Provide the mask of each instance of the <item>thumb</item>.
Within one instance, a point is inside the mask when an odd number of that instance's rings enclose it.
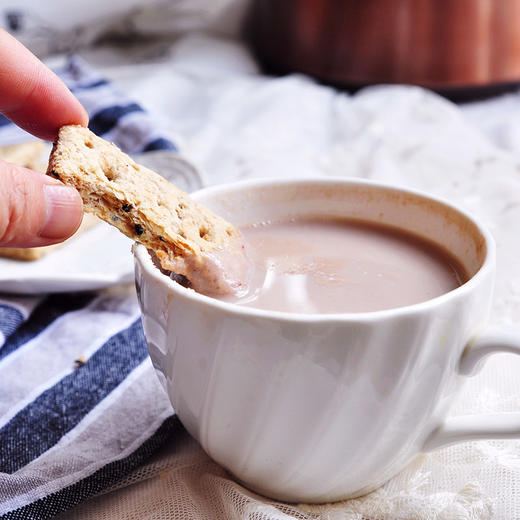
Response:
[[[74,188],[66,186],[59,182],[45,175],[0,160],[0,247],[35,247],[48,245],[65,240],[75,232],[81,222],[83,209],[80,195]]]

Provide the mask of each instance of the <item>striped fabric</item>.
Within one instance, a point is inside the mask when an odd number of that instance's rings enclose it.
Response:
[[[64,67],[56,71],[87,110],[90,117],[89,128],[95,133],[114,143],[128,154],[157,150],[177,150],[176,146],[158,131],[157,125],[143,109],[143,108],[120,92],[98,74],[79,56],[71,56]],[[29,136],[26,132],[11,124],[9,120],[0,114],[0,145],[22,140]]]
[[[148,356],[140,319],[140,314],[133,287],[120,287],[98,292],[26,296],[0,295],[0,519],[41,519],[50,518],[111,486],[142,463],[167,441],[171,441],[179,427],[168,399],[155,376]],[[91,129],[115,143],[129,154],[152,150],[175,150],[175,145],[156,131],[152,121],[139,105],[127,99],[96,74],[79,57],[72,57],[64,68],[58,72],[89,112]],[[0,144],[20,140],[25,133],[0,117]]]

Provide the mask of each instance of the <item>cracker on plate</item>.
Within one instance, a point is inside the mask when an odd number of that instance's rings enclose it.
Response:
[[[47,165],[43,159],[45,148],[45,144],[41,141],[34,140],[0,147],[0,159],[4,160],[11,163],[44,173]]]
[[[46,146],[43,142],[34,140],[12,145],[0,147],[0,159],[43,173],[46,171],[46,163],[43,159]],[[58,244],[40,247],[26,248],[0,248],[0,257],[9,258],[14,260],[29,261],[38,260],[48,253],[60,247],[62,243]],[[92,215],[85,214],[81,224],[74,237],[79,233],[83,232],[97,224],[100,221]]]
[[[82,221],[78,229],[74,235],[62,243],[39,247],[23,248],[0,248],[0,257],[9,258],[14,260],[27,261],[32,261],[37,260],[76,237],[78,233],[82,233],[100,222],[94,215],[84,213]]]

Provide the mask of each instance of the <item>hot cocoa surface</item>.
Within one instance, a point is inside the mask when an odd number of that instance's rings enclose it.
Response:
[[[247,251],[252,267],[246,290],[221,297],[226,301],[257,308],[288,312],[309,313],[338,313],[376,311],[414,304],[434,298],[460,286],[467,280],[467,275],[456,259],[440,247],[426,240],[391,227],[359,221],[314,219],[260,223],[241,230],[247,246]]]

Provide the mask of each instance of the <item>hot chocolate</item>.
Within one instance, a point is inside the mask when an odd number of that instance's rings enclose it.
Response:
[[[440,247],[422,238],[392,227],[353,220],[314,219],[261,223],[242,229],[253,266],[253,271],[247,295],[225,297],[226,301],[257,308],[288,312],[311,313],[334,313],[375,311],[414,304],[431,299],[458,287],[469,278],[456,259]]]

